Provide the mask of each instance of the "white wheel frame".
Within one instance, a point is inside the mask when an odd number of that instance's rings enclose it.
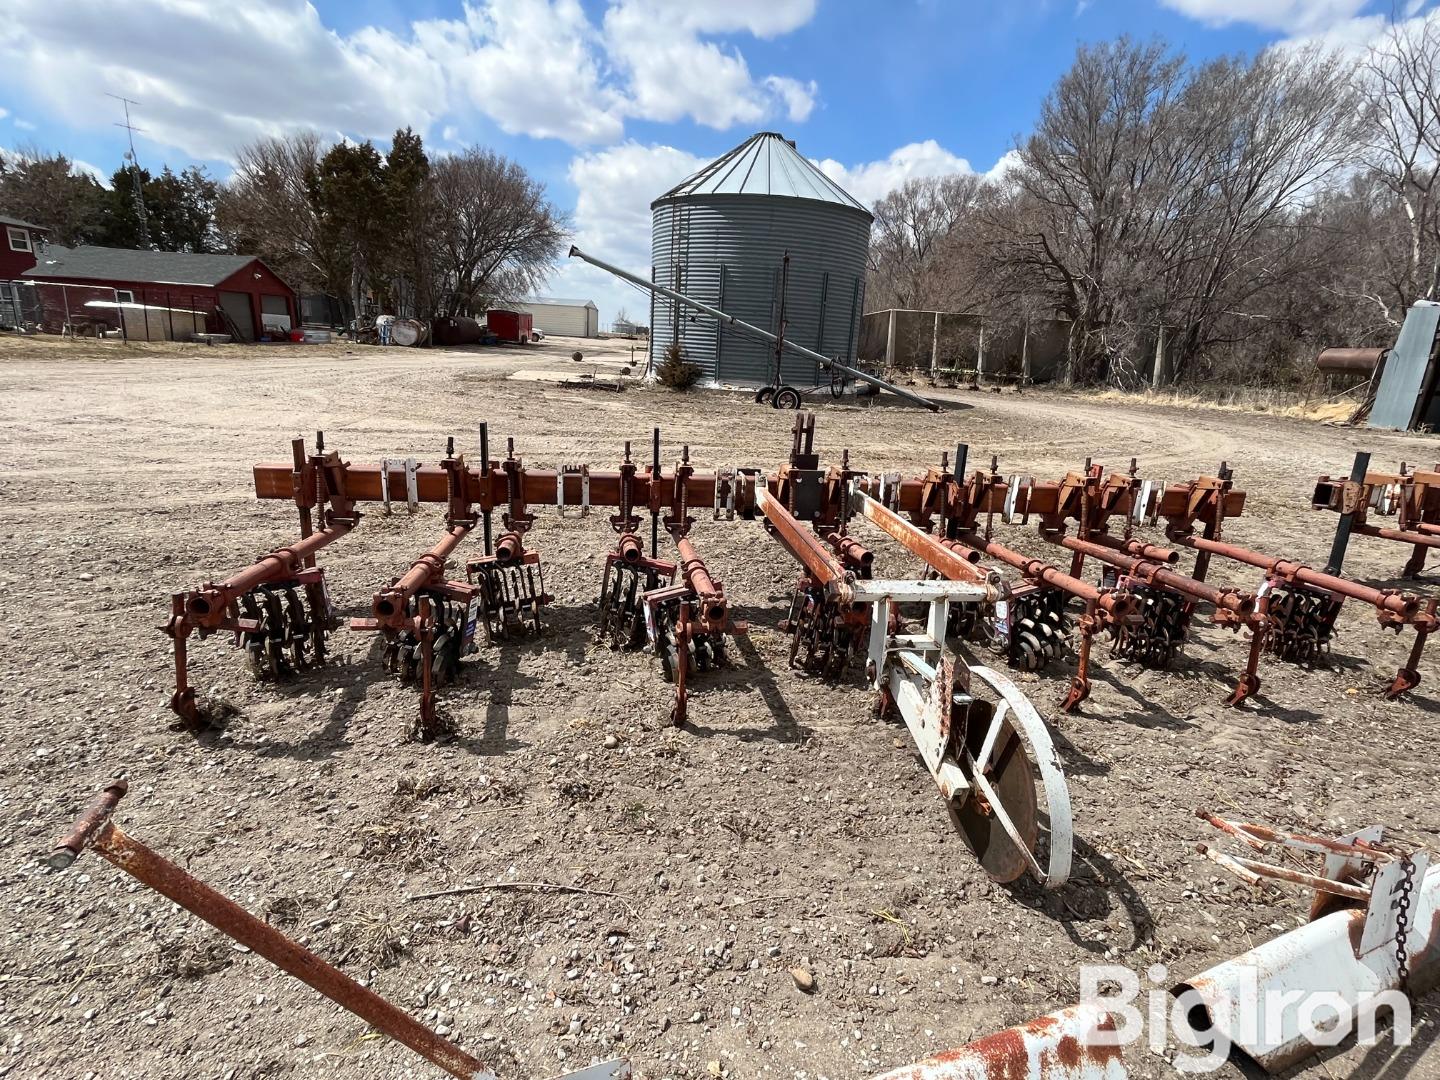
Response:
[[[1073,824],[1068,787],[1059,757],[1044,721],[1024,693],[1006,676],[984,665],[967,665],[970,673],[990,686],[1000,700],[991,719],[978,755],[972,757],[967,749],[962,753],[965,771],[975,790],[986,798],[1002,827],[1029,864],[1032,875],[1049,891],[1067,882],[1071,870],[1073,843]],[[1010,820],[984,774],[1002,726],[1007,719],[1040,775],[1049,827],[1049,867],[1042,869]]]

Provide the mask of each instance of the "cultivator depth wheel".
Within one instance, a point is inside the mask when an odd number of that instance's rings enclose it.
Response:
[[[1016,880],[1029,870],[1042,884],[1063,882],[1069,875],[1073,834],[1068,790],[1056,751],[1042,719],[1028,699],[1006,676],[985,666],[969,665],[969,691],[955,693],[952,708],[956,717],[963,716],[958,757],[971,790],[947,803],[952,821],[991,879],[1004,883]]]

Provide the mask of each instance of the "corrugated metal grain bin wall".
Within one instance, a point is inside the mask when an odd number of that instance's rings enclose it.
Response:
[[[845,363],[853,362],[858,343],[871,215],[777,134],[761,132],[652,203],[653,280],[770,331],[778,332],[783,257],[790,256],[786,304],[787,338]],[[654,302],[651,337],[652,361],[658,364],[677,337],[688,359],[700,366],[705,379],[722,384],[761,385],[771,381],[773,346],[719,325],[714,320],[657,296]],[[804,386],[827,377],[812,363],[788,353],[784,361],[785,382]]]

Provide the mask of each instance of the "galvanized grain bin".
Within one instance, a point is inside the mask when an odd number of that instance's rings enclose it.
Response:
[[[857,345],[872,215],[796,150],[794,143],[773,132],[762,131],[653,201],[652,280],[775,333],[779,333],[783,258],[789,252],[788,284],[785,290],[786,338],[830,357],[853,364]],[[687,358],[701,368],[703,378],[712,384],[763,385],[772,379],[774,348],[658,295],[652,300],[651,362],[659,364],[671,343],[678,339]],[[804,388],[830,378],[815,364],[788,352],[784,360],[784,382]]]

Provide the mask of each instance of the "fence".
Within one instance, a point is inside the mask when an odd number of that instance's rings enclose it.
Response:
[[[107,286],[23,280],[0,282],[0,327],[78,337],[112,337],[130,341],[191,341],[208,334],[225,334],[239,340],[242,336],[231,318],[221,309],[214,290],[159,289],[131,290]]]

